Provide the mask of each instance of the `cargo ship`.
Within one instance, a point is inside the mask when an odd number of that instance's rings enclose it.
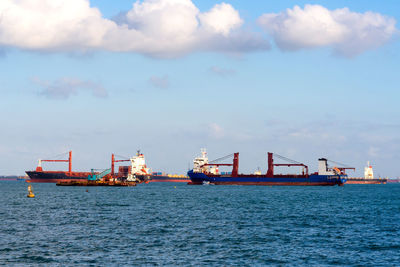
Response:
[[[367,162],[367,166],[364,169],[364,177],[348,177],[346,184],[385,184],[387,183],[387,179],[385,178],[374,178],[373,169],[369,162]]]
[[[36,183],[84,182],[86,182],[90,177],[99,176],[104,180],[130,181],[143,182],[189,182],[190,180],[188,176],[164,174],[160,172],[151,172],[149,168],[146,165],[144,155],[138,151],[136,156],[126,159],[116,159],[113,153],[111,157],[111,167],[109,172],[103,176],[101,172],[96,172],[94,168],[89,172],[76,172],[72,171],[72,152],[68,151],[68,159],[62,160],[54,160],[52,159],[40,160],[35,171],[26,171],[26,174],[30,177],[30,181]],[[42,167],[42,162],[68,162],[68,171],[44,171]],[[118,166],[118,172],[114,171],[116,163],[131,162],[130,166]]]
[[[191,180],[188,184],[199,185],[204,184],[227,185],[253,185],[296,186],[325,186],[342,185],[346,182],[347,176],[338,167],[329,168],[327,163],[328,159],[320,158],[318,172],[308,174],[308,165],[268,152],[268,169],[266,175],[257,170],[254,174],[239,174],[239,153],[235,153],[231,155],[209,162],[206,150],[202,148],[201,156],[194,159],[194,168],[187,173]],[[302,173],[298,174],[274,174],[274,167],[283,166],[288,167],[297,166],[302,168]],[[232,166],[232,172],[219,172],[219,166]],[[215,163],[217,162],[226,159],[233,155],[233,164]],[[292,163],[274,163],[273,155],[277,156],[282,159]]]
[[[72,151],[68,151],[68,159],[64,160],[60,160],[48,159],[43,160],[39,159],[38,164],[35,171],[26,171],[26,174],[30,177],[30,182],[39,183],[55,183],[59,182],[82,181],[86,181],[91,172],[72,172]],[[42,167],[42,162],[68,162],[68,171],[44,171]]]

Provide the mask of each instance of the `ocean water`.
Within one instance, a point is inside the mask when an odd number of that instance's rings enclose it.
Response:
[[[35,199],[26,198],[27,184],[23,182],[0,182],[0,265],[13,266],[126,266],[130,265],[147,266],[257,266],[272,265],[311,266],[400,266],[400,184],[374,185],[346,185],[342,187],[269,187],[245,186],[189,186],[185,184],[159,183],[145,184],[127,188],[79,187],[58,187],[53,184],[33,184]]]

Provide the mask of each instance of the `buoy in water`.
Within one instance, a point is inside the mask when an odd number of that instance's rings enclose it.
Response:
[[[176,186],[173,187],[176,189]]]
[[[28,193],[27,197],[30,198],[34,198],[35,196],[32,190],[32,186],[30,184],[28,187]]]

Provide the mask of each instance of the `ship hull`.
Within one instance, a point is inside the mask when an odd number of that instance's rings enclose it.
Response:
[[[84,187],[91,186],[104,186],[111,187],[109,186],[120,187],[129,187],[136,186],[137,183],[136,182],[132,182],[110,181],[107,182],[103,181],[91,181],[88,180],[84,181],[77,181],[63,182],[59,182],[55,185],[60,186],[86,186]]]
[[[87,181],[88,177],[91,173],[89,172],[72,172],[70,173],[62,171],[26,171],[27,174],[30,178],[30,182],[39,183],[56,183],[61,182],[82,181]]]
[[[228,185],[253,185],[276,186],[326,186],[343,185],[346,180],[346,176],[342,175],[311,175],[307,177],[299,175],[279,175],[273,177],[269,177],[257,175],[239,175],[235,177],[230,176],[212,175],[207,175],[203,173],[195,173],[189,170],[188,175],[192,181],[188,184],[198,185],[203,184]]]
[[[190,178],[188,177],[173,177],[165,175],[136,175],[137,178],[142,181],[149,182],[172,182],[176,183],[181,182],[186,183],[190,182]]]
[[[186,183],[190,182],[190,178],[188,177],[172,177],[164,175],[150,175],[149,183],[150,182],[167,182],[182,183]]]
[[[346,184],[385,184],[387,183],[387,179],[367,179],[359,178],[361,179],[348,178],[346,182]]]

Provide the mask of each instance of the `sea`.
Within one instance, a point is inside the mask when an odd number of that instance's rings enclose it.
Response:
[[[351,185],[327,187],[267,186],[220,186],[208,185],[194,186],[178,183],[159,183],[141,184],[135,187],[59,187],[54,184],[32,184],[36,198],[27,198],[27,183],[20,181],[0,181],[0,265],[5,266],[400,266],[400,184],[372,185]]]

